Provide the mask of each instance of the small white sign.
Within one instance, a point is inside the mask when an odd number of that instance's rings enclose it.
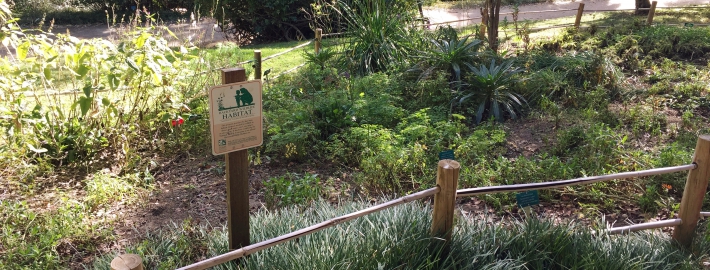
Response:
[[[209,90],[209,94],[210,105],[209,109],[210,119],[210,129],[212,136],[212,151],[214,155],[218,155],[250,148],[259,146],[263,144],[263,130],[262,85],[260,80],[249,81],[215,86]]]

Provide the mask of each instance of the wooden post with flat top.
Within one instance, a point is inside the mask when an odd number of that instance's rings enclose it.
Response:
[[[652,1],[650,9],[648,15],[646,25],[650,26],[651,25],[652,25],[654,17],[657,4],[657,1]]]
[[[480,36],[479,39],[481,40],[485,40],[486,36],[486,32],[488,23],[488,9],[486,8],[481,8],[481,23],[482,27],[481,27],[479,32]]]
[[[581,23],[581,19],[583,14],[585,4],[580,2],[576,17],[574,25],[575,29],[579,29]]]
[[[317,28],[315,34],[315,46],[314,51],[315,49],[315,54],[318,54],[320,51],[322,44],[321,45],[322,35],[322,30],[321,28]]]
[[[456,161],[448,159],[440,160],[438,164],[436,184],[440,189],[434,197],[434,205],[431,232],[432,236],[437,237],[443,237],[448,243],[451,239],[451,235],[453,227],[456,196],[460,168],[460,164]]]
[[[701,135],[698,139],[696,146],[693,162],[697,167],[689,172],[680,206],[678,217],[683,222],[674,228],[673,237],[681,246],[688,248],[692,243],[694,234],[698,221],[700,217],[700,213],[710,177],[710,135]]]
[[[236,151],[225,154],[227,201],[227,221],[229,244],[229,249],[231,250],[250,245],[249,222],[249,172],[248,149]],[[227,84],[246,81],[246,74],[244,68],[230,68],[228,69],[222,69],[222,84]]]
[[[112,270],[144,270],[141,257],[135,254],[123,254],[114,258],[111,262],[110,266]]]
[[[261,51],[259,50],[254,50],[254,78],[257,79],[261,79],[262,77],[262,62]]]

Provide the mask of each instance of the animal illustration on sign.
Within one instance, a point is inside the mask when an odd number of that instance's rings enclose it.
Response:
[[[237,95],[235,97],[237,100],[238,107],[252,105],[253,105],[253,97],[246,88],[241,88],[241,89],[237,91]],[[239,104],[241,100],[241,106]]]
[[[254,99],[250,92],[245,88],[243,87],[236,91],[234,98],[235,97],[236,106],[230,107],[224,107],[223,100],[224,97],[222,93],[217,99],[218,106],[218,110],[221,111],[248,106],[254,105]]]

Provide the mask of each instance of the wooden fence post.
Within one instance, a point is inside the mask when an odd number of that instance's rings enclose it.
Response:
[[[229,249],[233,250],[250,244],[249,227],[249,183],[248,185],[249,172],[248,149],[236,151],[225,154],[227,201],[227,220],[229,244]],[[229,69],[222,69],[222,84],[227,84],[246,81],[246,74],[244,68],[231,68]],[[260,60],[257,64],[260,71]]]
[[[655,13],[655,10],[657,5],[657,1],[652,1],[652,2],[648,15],[646,24],[649,26],[652,25]]]
[[[685,247],[690,247],[697,224],[710,177],[710,135],[701,135],[698,139],[696,146],[693,162],[697,165],[697,168],[689,171],[689,172],[680,206],[678,217],[682,220],[681,224],[675,227],[673,237],[678,243]]]
[[[432,236],[437,237],[443,237],[447,242],[451,240],[451,235],[453,227],[456,196],[460,168],[460,164],[454,160],[446,159],[438,162],[437,177],[437,185],[440,189],[439,193],[435,194],[434,199],[434,205],[431,232]]]
[[[317,30],[316,28],[315,39],[315,54],[317,54],[319,53],[321,48],[322,30],[323,29],[319,28]]]
[[[135,254],[124,254],[116,257],[112,260],[110,266],[112,270],[144,270],[141,257]]]
[[[254,50],[254,71],[255,75],[254,78],[257,79],[261,79],[262,77],[262,62],[261,51],[259,50]]]
[[[577,29],[579,29],[584,8],[585,4],[580,2],[577,14],[575,21],[574,27]]]

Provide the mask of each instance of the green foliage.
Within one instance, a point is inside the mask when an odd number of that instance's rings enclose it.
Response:
[[[274,41],[288,39],[288,40],[303,39],[312,35],[312,31],[309,27],[309,22],[303,9],[307,8],[315,1],[309,0],[274,0],[270,1],[246,0],[227,0],[219,1],[214,10],[214,15],[220,27],[226,34],[227,38],[235,41],[241,44],[245,44],[254,41]],[[210,6],[214,1],[202,1],[204,6]]]
[[[336,137],[329,143],[328,150],[335,159],[347,165],[359,167],[362,171],[363,176],[366,180],[365,185],[382,190],[401,192],[404,187],[410,187],[416,189],[433,185],[435,166],[439,152],[450,149],[459,142],[463,133],[467,131],[466,126],[460,121],[464,118],[459,116],[452,120],[448,120],[427,107],[406,117],[393,129],[367,124],[350,128],[347,132]]]
[[[174,223],[164,229],[157,232],[149,232],[143,237],[141,241],[125,249],[125,253],[135,254],[140,256],[143,260],[143,266],[147,269],[177,269],[205,258],[205,255],[211,253],[217,243],[215,238],[220,237],[214,230],[193,220],[189,219],[178,224]],[[110,269],[111,260],[119,254],[108,254],[94,261],[90,268],[95,269]]]
[[[587,88],[600,86],[612,90],[617,88],[623,76],[618,68],[604,56],[590,51],[580,52],[570,52],[560,55],[542,51],[535,51],[516,59],[523,65],[527,66],[530,72],[528,79],[522,83],[521,87],[533,96],[545,96],[556,101],[562,101],[562,105],[573,107],[585,107],[580,102]]]
[[[272,177],[263,183],[266,190],[265,193],[265,199],[268,208],[273,209],[293,205],[302,205],[318,198],[321,193],[322,183],[317,174],[306,173],[302,177],[296,174],[291,173],[277,177]]]
[[[101,40],[80,40],[72,36],[16,32],[4,40],[17,51],[14,57],[0,59],[0,87],[2,94],[0,101],[0,118],[11,120],[0,122],[3,131],[0,140],[7,142],[6,149],[16,152],[15,158],[0,161],[4,165],[15,167],[26,167],[20,164],[47,163],[55,165],[79,162],[89,164],[99,153],[106,151],[115,158],[116,164],[131,160],[140,146],[163,151],[164,141],[159,134],[169,134],[172,130],[171,121],[180,118],[189,119],[190,108],[185,104],[199,92],[185,89],[191,86],[186,78],[191,58],[184,47],[177,51],[168,47],[164,39],[154,36],[147,28],[131,34],[131,38],[117,45]],[[27,183],[29,179],[22,173],[15,175],[10,174],[9,179]],[[153,133],[156,140],[143,137],[144,133]]]
[[[347,1],[339,0],[333,9],[342,17],[346,25],[346,38],[345,52],[342,56],[341,61],[347,68],[359,75],[363,75],[386,71],[395,65],[401,65],[405,63],[408,55],[415,49],[416,41],[420,35],[420,30],[415,27],[411,27],[415,22],[415,7],[411,1],[391,1],[381,0],[367,1],[361,0]]]
[[[317,53],[308,51],[304,51],[303,56],[307,63],[310,63],[318,66],[322,69],[325,69],[326,65],[333,59],[336,54],[335,50],[323,49]]]
[[[82,254],[95,251],[97,241],[108,241],[108,237],[100,224],[88,222],[90,217],[85,205],[76,201],[65,198],[45,212],[32,211],[25,202],[5,201],[0,202],[0,219],[2,226],[0,230],[0,244],[3,248],[3,255],[0,261],[0,269],[60,269],[66,267],[64,263],[71,259],[71,255],[81,256]]]
[[[473,110],[465,109],[469,112],[473,112],[475,116],[475,122],[479,123],[484,119],[484,115],[495,117],[495,119],[501,122],[505,120],[506,116],[515,119],[521,111],[523,106],[526,102],[525,98],[521,95],[513,91],[512,86],[520,80],[515,76],[524,70],[513,67],[513,61],[505,61],[499,65],[493,59],[489,66],[482,65],[478,68],[472,67],[470,76],[466,78],[466,85],[459,90],[457,101],[460,106],[464,106],[472,102],[474,105]]]
[[[418,64],[423,71],[422,77],[427,78],[434,72],[438,70],[444,70],[450,73],[450,80],[457,81],[461,81],[466,66],[469,70],[475,69],[474,64],[477,60],[481,42],[480,40],[474,39],[469,42],[468,37],[461,39],[454,37],[450,39],[444,39],[438,40],[434,39],[430,40],[431,44],[431,48],[427,48],[427,50],[419,52],[417,58],[422,58],[422,63]]]
[[[710,29],[699,27],[680,27],[665,25],[654,25],[656,26],[644,28],[637,33],[639,36],[638,44],[642,51],[653,57],[659,57],[676,58],[691,60],[706,57],[707,53],[710,53]]]

